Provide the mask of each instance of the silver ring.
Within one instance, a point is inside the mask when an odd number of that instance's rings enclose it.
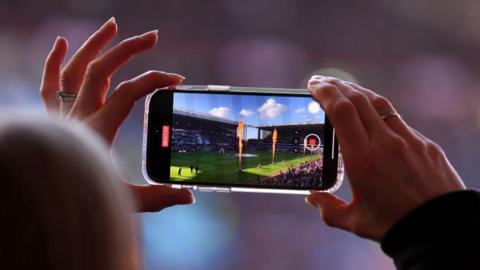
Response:
[[[62,91],[58,91],[56,94],[60,101],[65,103],[68,102],[74,102],[76,100],[77,96],[78,95],[67,93]]]
[[[399,117],[400,119],[400,115],[398,113],[394,112],[390,112],[385,114],[380,114],[380,117],[383,118],[381,119],[385,121],[389,118],[394,117]]]

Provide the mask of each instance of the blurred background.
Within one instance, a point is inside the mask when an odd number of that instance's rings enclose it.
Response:
[[[480,188],[480,75],[480,15],[480,1],[407,0],[397,1],[367,0],[359,1],[231,0],[203,1],[181,0],[172,1],[122,0],[54,0],[32,1],[0,0],[0,112],[44,114],[38,91],[44,60],[57,35],[65,36],[70,44],[69,57],[93,31],[112,16],[116,17],[120,29],[116,41],[153,29],[159,29],[159,44],[155,49],[135,58],[113,78],[113,85],[152,68],[183,74],[188,84],[225,84],[241,86],[286,87],[305,87],[309,75],[316,73],[351,79],[388,97],[411,125],[441,145],[469,187]],[[303,196],[279,195],[197,193],[197,203],[192,206],[175,207],[158,213],[139,215],[146,264],[149,269],[393,269],[393,262],[382,253],[378,244],[326,226],[321,220],[317,211],[305,204]],[[138,103],[119,134],[114,150],[126,174],[135,182],[144,183],[141,171],[141,152],[143,113],[143,101]],[[348,183],[337,192],[344,198],[350,198]]]

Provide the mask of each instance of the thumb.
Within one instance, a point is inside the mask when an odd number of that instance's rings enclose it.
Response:
[[[142,212],[156,212],[168,207],[176,205],[189,204],[195,203],[195,199],[191,191],[187,189],[178,189],[163,185],[138,185],[128,184],[129,188],[132,192],[135,200],[137,203],[137,211]]]
[[[329,226],[338,228],[348,230],[348,226],[349,204],[342,199],[332,194],[324,192],[314,192],[305,198],[305,201],[312,206],[320,210],[323,219],[325,223]]]

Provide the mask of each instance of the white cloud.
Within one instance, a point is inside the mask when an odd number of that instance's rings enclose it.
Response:
[[[300,108],[295,109],[294,113],[299,114],[305,113],[306,109],[304,107],[300,107]]]
[[[320,104],[314,101],[311,101],[308,105],[308,112],[311,114],[316,114],[320,113],[321,109]]]
[[[238,113],[243,116],[248,117],[254,114],[255,113],[251,110],[247,109],[243,109]]]
[[[278,116],[282,113],[286,111],[287,107],[281,103],[277,103],[274,98],[269,98],[264,104],[257,109],[260,115],[260,119],[270,118],[270,119],[274,118]]]
[[[214,107],[216,108],[212,108],[209,112],[210,115],[222,118],[230,118],[231,112],[231,111],[229,108],[225,107]]]

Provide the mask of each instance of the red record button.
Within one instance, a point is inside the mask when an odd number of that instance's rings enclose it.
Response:
[[[170,131],[170,126],[168,125],[163,125],[162,128],[162,134],[161,145],[163,148],[167,148],[169,147]]]

